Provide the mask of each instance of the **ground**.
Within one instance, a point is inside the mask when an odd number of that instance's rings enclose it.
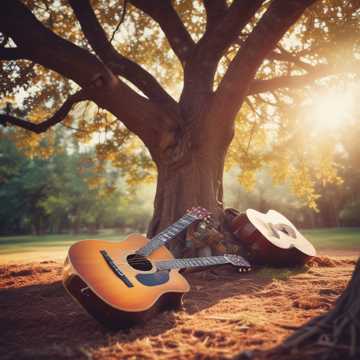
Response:
[[[328,310],[346,286],[355,265],[357,252],[353,252],[352,256],[333,257],[322,256],[303,269],[291,270],[262,269],[246,274],[240,274],[224,268],[214,273],[190,273],[186,275],[191,284],[192,291],[184,297],[184,305],[182,311],[164,313],[146,323],[127,332],[110,332],[99,325],[91,318],[71,299],[62,286],[62,262],[46,261],[18,264],[10,263],[0,266],[0,322],[1,326],[0,349],[0,359],[13,359],[208,359],[231,358],[239,352],[256,348],[265,349],[280,343],[296,327],[313,317]]]

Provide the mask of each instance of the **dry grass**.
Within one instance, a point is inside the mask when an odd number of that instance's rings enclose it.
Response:
[[[191,273],[187,275],[193,290],[185,297],[183,310],[176,313],[170,312],[161,314],[141,327],[137,327],[127,332],[109,332],[94,321],[68,296],[61,284],[62,264],[51,261],[20,265],[9,265],[0,267],[0,322],[1,326],[0,355],[2,359],[208,359],[231,358],[240,351],[257,348],[268,349],[278,344],[298,326],[329,309],[344,289],[352,273],[356,257],[338,258],[323,258],[313,261],[308,267],[294,271],[267,269],[247,274],[240,274],[222,269],[214,273]]]

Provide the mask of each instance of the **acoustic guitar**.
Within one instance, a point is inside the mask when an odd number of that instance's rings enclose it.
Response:
[[[197,258],[175,259],[168,249],[163,245],[178,234],[194,221],[207,217],[208,213],[199,209],[194,209],[170,226],[151,240],[139,234],[130,235],[126,240],[116,243],[99,240],[89,240],[79,241],[70,247],[64,268],[63,284],[72,297],[76,299],[93,317],[107,327],[115,329],[126,328],[152,317],[158,311],[177,308],[181,306],[182,296],[190,290],[190,286],[185,278],[179,272],[181,268],[210,266],[229,263],[242,268],[250,267],[249,263],[241,257],[234,255],[228,255]]]
[[[252,265],[265,265],[277,267],[291,267],[304,265],[310,258],[316,256],[316,251],[314,247],[297,229],[285,216],[274,210],[269,210],[266,214],[249,208],[245,213],[240,214],[234,209],[228,209],[224,212],[232,218],[230,227],[235,237],[246,250],[246,258],[250,261]]]

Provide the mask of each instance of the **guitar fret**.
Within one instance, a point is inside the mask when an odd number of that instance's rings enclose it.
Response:
[[[213,263],[215,264],[219,264],[219,258],[218,257],[214,257],[212,260]]]
[[[147,256],[151,254],[155,250],[164,245],[165,243],[174,238],[195,221],[202,219],[204,215],[198,212],[199,208],[196,208],[191,212],[184,215],[177,221],[152,238],[146,245],[136,251],[136,253],[143,256]],[[200,208],[200,210],[206,212],[206,210]]]
[[[151,239],[149,243],[137,251],[138,254],[146,256],[150,255],[153,251],[171,239],[175,237],[189,225],[197,219],[189,214],[186,214],[175,223],[167,228]]]
[[[201,261],[197,258],[195,258],[191,261],[194,263],[194,266],[202,266],[203,265]]]
[[[180,268],[194,267],[209,266],[225,264],[230,262],[223,256],[213,256],[209,257],[193,258],[175,259],[166,261],[160,261],[156,263],[157,270],[170,270],[175,268],[182,269]]]
[[[194,267],[194,266],[196,267],[197,266],[193,259],[186,259],[187,266],[190,267]]]

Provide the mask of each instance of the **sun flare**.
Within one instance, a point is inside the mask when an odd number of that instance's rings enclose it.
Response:
[[[315,95],[312,101],[312,105],[309,110],[308,116],[308,120],[311,121],[314,130],[322,131],[325,130],[335,130],[341,128],[343,124],[351,119],[351,115],[353,111],[354,101],[352,93],[350,92],[331,91],[324,94]]]

